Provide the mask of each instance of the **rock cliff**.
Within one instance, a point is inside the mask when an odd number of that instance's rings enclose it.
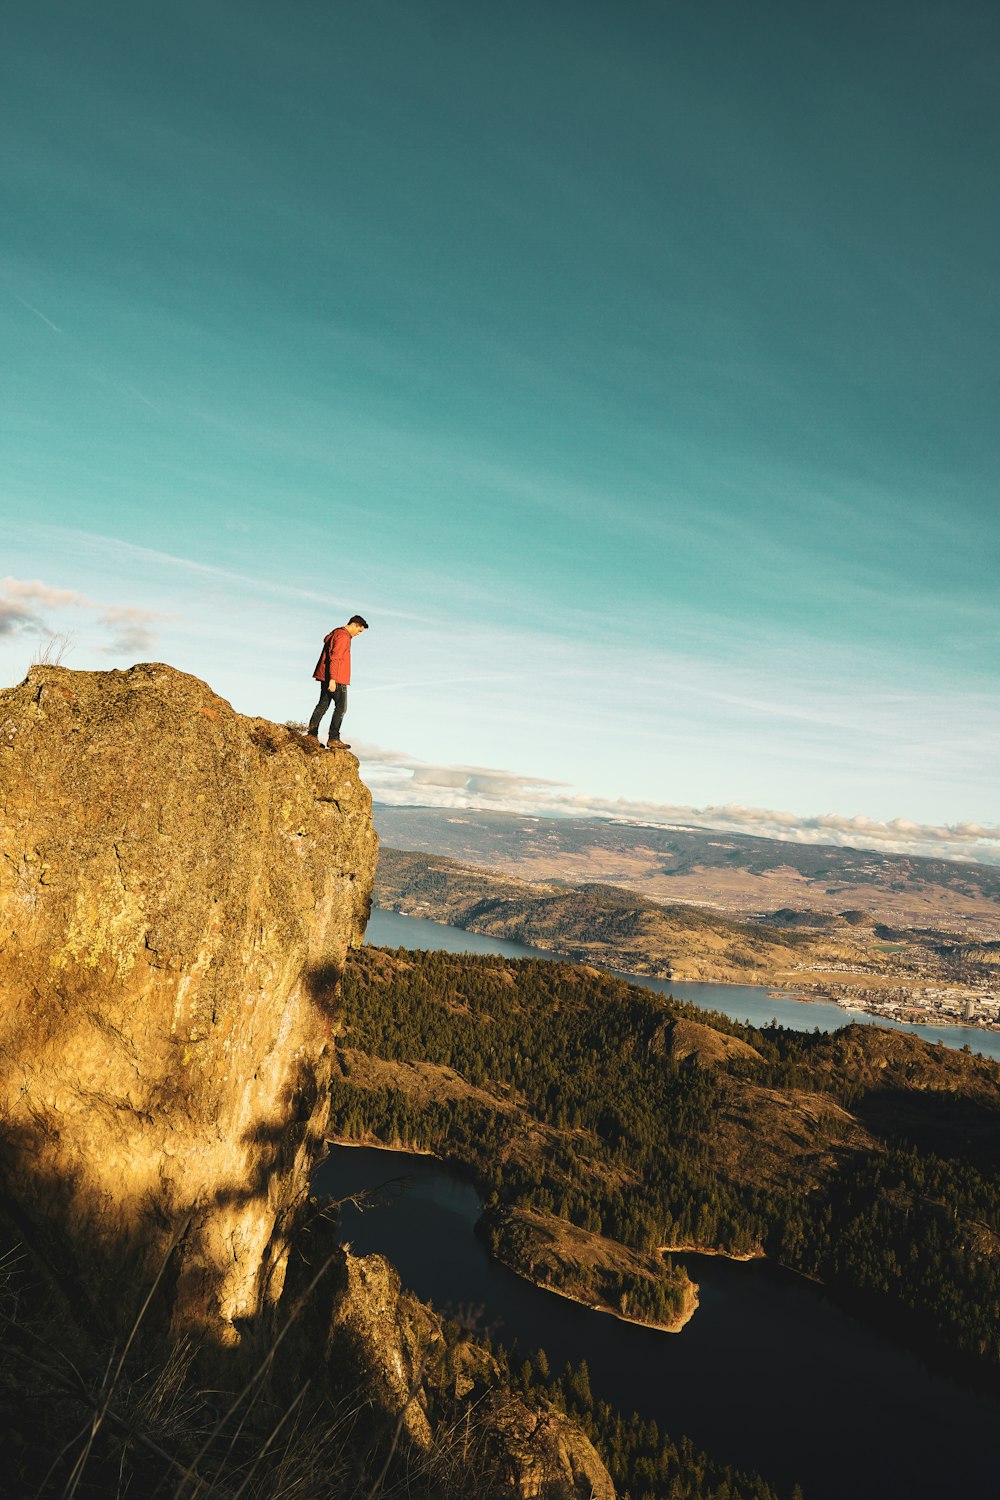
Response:
[[[137,1287],[167,1264],[173,1328],[207,1330],[223,1344],[239,1342],[239,1327],[281,1295],[290,1226],[324,1136],[334,993],[348,947],[361,942],[378,851],[367,791],[351,754],[321,750],[285,727],[241,716],[199,680],[158,664],[120,671],[93,673],[39,666],[0,699],[0,1184],[24,1240],[95,1311],[120,1295],[120,1275]]]
[[[339,976],[367,921],[377,850],[369,797],[350,753],[325,751],[292,729],[239,715],[202,682],[163,665],[143,664],[125,672],[88,673],[43,666],[0,696],[0,1466],[29,1494],[152,1493],[243,1495],[256,1475],[254,1494],[371,1496],[390,1472],[439,1495],[614,1497],[610,1477],[586,1437],[557,1412],[514,1395],[486,1350],[450,1345],[439,1317],[401,1290],[396,1272],[379,1256],[358,1260],[338,1244],[336,1206],[308,1199],[310,1172],[324,1150]]]

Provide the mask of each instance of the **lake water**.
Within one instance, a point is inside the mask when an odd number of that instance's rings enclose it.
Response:
[[[675,1438],[685,1434],[720,1460],[761,1471],[787,1500],[793,1482],[801,1482],[807,1500],[945,1500],[997,1494],[994,1437],[1000,1417],[1000,1401],[933,1370],[886,1335],[867,1327],[806,1280],[760,1262],[734,1263],[715,1256],[677,1255],[700,1286],[700,1306],[684,1330],[673,1335],[629,1325],[536,1288],[492,1260],[472,1230],[481,1208],[475,1190],[430,1158],[372,1149],[337,1147],[314,1177],[314,1190],[338,1199],[392,1182],[381,1203],[362,1212],[344,1205],[342,1235],[356,1254],[383,1252],[396,1265],[405,1286],[440,1309],[462,1315],[508,1346],[544,1347],[553,1368],[587,1359],[594,1395],[628,1412],[635,1408]]]
[[[972,1050],[1000,1060],[1000,1033],[972,1027],[950,1027],[893,1022],[849,1010],[829,1001],[802,1001],[787,995],[773,995],[767,988],[643,978],[622,974],[631,983],[721,1012],[732,1019],[761,1027],[775,1019],[787,1029],[833,1031],[853,1022],[909,1031],[930,1042],[958,1049],[967,1044]],[[444,924],[376,908],[372,911],[364,941],[380,946],[468,953],[491,953],[513,958],[537,958],[551,961],[561,955],[514,942],[485,936]]]

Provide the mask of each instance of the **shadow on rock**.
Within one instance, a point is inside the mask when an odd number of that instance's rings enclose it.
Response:
[[[508,1389],[492,1356],[400,1290],[395,1270],[379,1256],[355,1260],[338,1243],[336,1207],[312,1201],[297,1228],[280,1302],[240,1326],[240,1346],[228,1348],[168,1337],[169,1256],[154,1287],[118,1281],[120,1318],[105,1325],[78,1302],[79,1285],[28,1247],[5,1212],[0,1255],[0,1457],[7,1496],[45,1499],[74,1494],[87,1500],[129,1495],[194,1500],[194,1496],[361,1500],[404,1495],[425,1500],[511,1500],[528,1494],[560,1500],[594,1494],[613,1500],[613,1487],[584,1437],[586,1489],[566,1480],[564,1453],[571,1424],[549,1411],[542,1417]],[[109,1264],[116,1258],[107,1245],[79,1243],[76,1254]]]

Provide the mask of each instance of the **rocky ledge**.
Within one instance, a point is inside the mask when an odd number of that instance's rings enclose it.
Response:
[[[236,1343],[240,1323],[281,1295],[289,1228],[324,1137],[334,994],[348,948],[364,936],[377,853],[370,801],[353,755],[316,749],[292,730],[239,714],[204,683],[162,664],[144,664],[123,672],[89,673],[43,665],[0,698],[0,1185],[34,1254],[58,1265],[86,1306],[117,1298],[122,1269],[138,1284],[171,1254],[172,1323]]]

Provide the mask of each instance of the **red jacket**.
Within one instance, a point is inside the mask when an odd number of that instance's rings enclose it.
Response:
[[[347,685],[351,679],[351,663],[350,650],[352,637],[346,626],[335,628],[325,639],[322,652],[313,674],[314,678],[324,683],[331,680],[337,683]]]

